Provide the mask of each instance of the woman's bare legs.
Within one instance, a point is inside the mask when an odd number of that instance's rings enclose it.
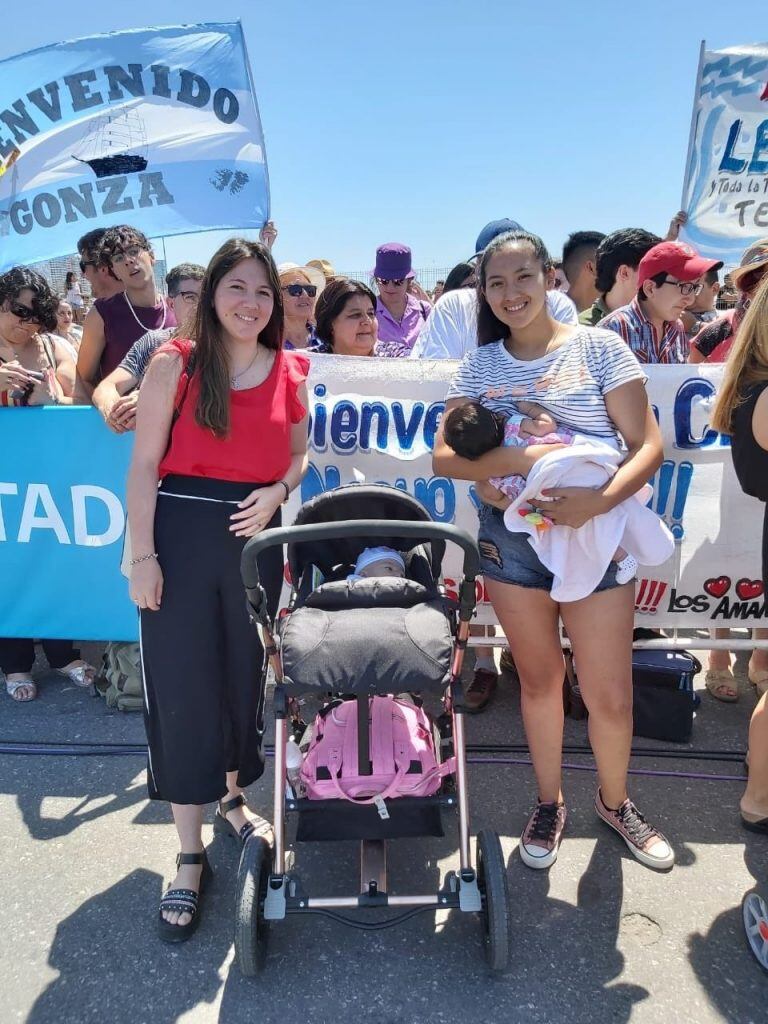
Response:
[[[588,727],[590,742],[594,753],[603,800],[610,808],[618,808],[627,797],[626,785],[632,738],[632,634],[634,615],[634,585],[627,585],[596,593],[580,601],[560,605],[560,613],[573,646],[576,670],[583,698],[589,712]]]
[[[751,653],[748,668],[748,675],[753,684],[758,685],[760,690],[764,690],[765,686],[768,681],[768,649],[755,648]],[[709,672],[728,672],[731,667],[731,659],[730,652],[722,650],[711,650],[709,654]],[[718,683],[717,681],[709,683],[708,687],[715,696],[722,690],[726,698],[731,698],[738,695],[738,689],[735,683],[726,679]],[[717,639],[727,639],[730,635],[730,629],[716,629],[709,632]],[[768,639],[768,629],[759,628],[752,631],[753,639],[762,640]]]
[[[222,802],[228,801],[237,796],[243,795],[243,791],[237,784],[238,771],[234,771],[226,773],[227,794],[222,798]],[[239,831],[250,820],[245,812],[245,806],[243,805],[228,812],[226,816],[233,826]]]
[[[203,806],[187,804],[170,804],[180,842],[180,851],[184,853],[199,853],[203,851],[202,834]],[[182,888],[199,891],[202,865],[180,865],[170,888]],[[193,917],[188,912],[170,911],[163,911],[163,918],[173,925],[185,926]]]
[[[768,679],[768,649],[754,649],[751,654],[748,671],[750,677],[759,683],[765,683]],[[762,628],[752,630],[753,639],[764,640],[768,640],[768,629]]]
[[[547,591],[497,582],[486,577],[485,584],[495,612],[507,638],[516,665],[521,687],[521,705],[524,725],[538,787],[538,798],[545,803],[562,801],[561,772],[564,714],[562,697],[564,674],[564,664],[558,628],[559,617],[557,604],[553,602]]]
[[[252,811],[249,815],[244,804],[227,812],[226,817],[238,832],[248,823],[263,825],[267,828],[267,823]],[[244,791],[237,783],[238,770],[226,773],[227,794],[221,799],[223,803],[237,796],[244,795]]]
[[[729,651],[725,650],[711,650],[709,653],[709,669],[713,671],[722,671],[730,669],[731,665],[731,656]],[[718,629],[710,630],[710,636],[714,636],[716,640],[728,639],[730,636],[730,629]]]
[[[674,852],[664,836],[644,818],[627,796],[627,779],[632,737],[632,670],[631,645],[634,614],[635,585],[629,584],[590,595],[581,601],[561,605],[561,615],[573,645],[576,668],[584,701],[589,711],[589,737],[597,765],[600,789],[594,806],[599,817],[619,834],[636,858],[650,868],[666,870],[674,864]]]
[[[764,694],[758,703],[752,716],[749,732],[749,776],[747,786],[740,803],[742,814],[751,821],[768,818],[768,694]]]
[[[203,851],[202,828],[204,806],[179,804],[170,804],[180,842],[180,851],[186,853],[197,853]],[[172,883],[170,888],[185,888],[199,891],[200,879],[202,865],[181,865]],[[247,814],[244,807],[240,806],[228,812],[227,818],[238,831],[255,817]],[[237,783],[238,771],[226,773],[227,793],[222,799],[227,800],[244,793]],[[191,919],[191,915],[174,911],[163,911],[163,917],[171,923],[183,926]]]
[[[739,699],[739,689],[731,668],[731,655],[729,650],[709,650],[708,659],[708,666],[705,676],[705,684],[708,691],[718,700],[725,702],[733,702]],[[710,636],[717,640],[729,639],[730,629],[719,628],[721,629],[710,629]]]

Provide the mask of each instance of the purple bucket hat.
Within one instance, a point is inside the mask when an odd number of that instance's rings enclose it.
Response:
[[[376,249],[376,264],[371,272],[374,277],[384,280],[397,280],[410,279],[415,276],[412,267],[412,256],[410,248],[400,243],[384,243]]]

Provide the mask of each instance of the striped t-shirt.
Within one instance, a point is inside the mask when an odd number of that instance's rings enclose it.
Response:
[[[517,411],[516,402],[521,400],[541,404],[560,423],[576,432],[616,438],[617,431],[606,410],[603,395],[631,380],[647,380],[637,359],[614,331],[583,327],[560,347],[538,359],[525,361],[513,357],[501,341],[480,347],[466,356],[460,365],[449,387],[447,400],[462,397],[479,401],[490,409],[508,416]]]
[[[159,347],[171,338],[176,328],[165,328],[148,331],[135,341],[121,361],[118,367],[126,370],[141,383],[154,353]]]

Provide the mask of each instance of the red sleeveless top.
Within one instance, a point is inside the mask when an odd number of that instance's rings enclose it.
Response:
[[[159,478],[172,474],[263,484],[276,482],[288,471],[291,458],[291,426],[301,421],[307,411],[298,396],[298,389],[308,375],[310,362],[307,356],[297,351],[278,350],[268,377],[259,386],[241,390],[230,390],[230,432],[223,440],[196,423],[195,414],[199,392],[199,377],[194,371],[187,387],[186,366],[193,347],[191,341],[175,339],[159,347],[157,352],[179,352],[182,356],[185,368],[180,378],[176,399],[177,403],[183,398],[178,417],[172,427],[169,447],[159,466]]]

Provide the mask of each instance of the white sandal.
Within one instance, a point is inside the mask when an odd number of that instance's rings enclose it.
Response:
[[[93,685],[96,674],[96,669],[84,661],[80,666],[60,668],[55,670],[60,674],[66,677],[77,686],[83,688],[89,688]]]
[[[31,701],[37,697],[37,687],[34,681],[31,677],[11,681],[6,677],[5,681],[6,691],[9,696],[17,702],[22,703]],[[32,691],[30,696],[25,697],[16,695],[21,688],[28,688]]]

